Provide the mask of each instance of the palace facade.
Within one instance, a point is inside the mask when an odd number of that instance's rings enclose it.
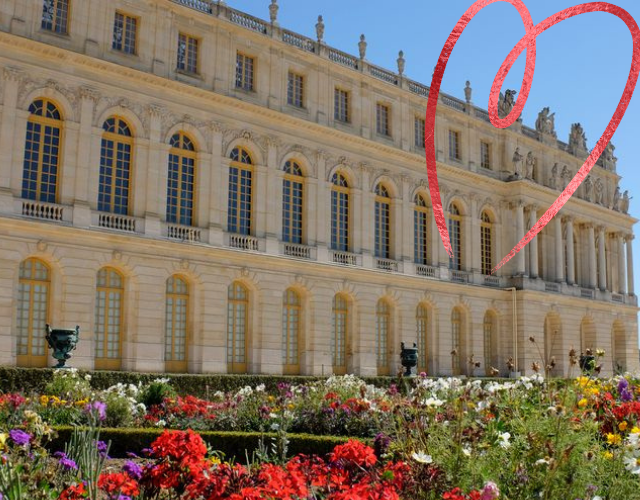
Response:
[[[490,125],[487,112],[474,106],[469,83],[463,100],[440,94],[435,139],[441,190],[455,257],[446,255],[433,220],[424,159],[424,118],[429,87],[404,77],[404,57],[400,52],[396,72],[369,63],[363,36],[357,57],[334,49],[323,41],[324,24],[319,18],[315,40],[284,29],[277,23],[278,3],[269,6],[270,21],[263,21],[213,0],[3,0],[0,9],[0,364],[43,367],[54,362],[45,345],[45,327],[80,327],[80,340],[71,365],[89,369],[228,373],[396,374],[401,341],[419,346],[419,370],[436,375],[506,373],[509,357],[518,371],[530,373],[532,362],[547,363],[555,357],[554,375],[569,374],[569,349],[605,348],[602,373],[638,369],[637,298],[633,291],[632,227],[627,194],[621,196],[613,148],[609,146],[588,179],[540,235],[496,274],[489,272],[551,204],[588,156],[584,131],[574,124],[567,144],[558,139],[549,109],[542,110],[534,129],[517,122],[503,131]],[[508,94],[500,103],[503,114],[513,105]]]

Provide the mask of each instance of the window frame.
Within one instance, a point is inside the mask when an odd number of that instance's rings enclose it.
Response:
[[[351,188],[347,177],[340,172],[335,172],[332,177],[332,181],[330,205],[330,229],[331,233],[330,238],[330,247],[332,251],[346,252],[350,252],[352,240],[351,235],[352,228],[351,219]],[[342,220],[340,216],[342,209],[346,203],[346,230],[343,231],[341,225]],[[334,176],[340,182],[341,178],[344,182],[345,186],[334,183],[333,181]],[[336,198],[336,210],[334,214],[334,195]]]
[[[235,86],[234,84],[235,89],[250,93],[256,93],[257,57],[237,49],[236,54]],[[247,74],[246,64],[250,60],[251,62],[251,75],[250,88],[247,88],[246,82]],[[238,85],[239,80],[237,78],[241,76],[242,85]],[[241,70],[241,74],[237,73]]]
[[[431,256],[430,233],[431,228],[430,215],[430,209],[425,198],[422,194],[418,193],[414,199],[414,263],[422,265],[429,265],[431,262]],[[420,242],[418,228],[420,228],[420,234],[424,233],[423,237]],[[419,198],[424,204],[422,205],[416,202]]]
[[[493,170],[492,160],[491,156],[492,150],[492,144],[489,142],[481,139],[480,144],[480,167],[487,170]],[[486,151],[484,150],[486,146]]]
[[[287,105],[299,109],[306,109],[305,102],[305,95],[306,79],[305,75],[299,72],[289,69],[287,75]],[[297,83],[299,78],[299,86]]]
[[[387,138],[392,138],[391,129],[391,116],[392,110],[391,105],[387,103],[379,100],[376,104],[376,131],[377,135]]]
[[[351,91],[347,90],[340,86],[334,86],[334,121],[345,124],[351,124],[351,114],[350,110],[351,106]]]
[[[375,188],[374,209],[374,223],[375,227],[374,234],[374,257],[382,259],[391,259],[391,240],[392,200],[388,188],[382,183],[378,183]]]
[[[251,300],[251,296],[249,288],[241,282],[235,281],[228,286],[227,305],[226,353],[227,373],[248,373],[249,345],[249,338],[251,329],[249,324]],[[236,314],[239,307],[243,307],[243,318],[244,328],[243,333],[244,339],[244,354],[243,361],[234,361],[236,354],[236,344],[241,344],[235,340],[237,339],[236,332],[236,319],[240,317]],[[238,298],[237,292],[238,288],[242,290],[244,294],[244,298]],[[232,332],[229,331],[231,326],[233,326]]]
[[[454,251],[454,257],[449,259],[449,269],[456,271],[464,271],[464,250],[463,239],[464,235],[463,224],[463,214],[457,203],[451,202],[449,206],[448,217],[448,230],[451,242],[452,253]],[[458,239],[452,236],[453,230],[457,226]],[[456,209],[457,214],[452,213],[452,207]],[[456,240],[458,244],[456,246]]]
[[[284,291],[283,298],[282,329],[281,335],[282,345],[282,349],[283,375],[289,375],[300,374],[300,357],[303,350],[302,342],[303,300],[301,294],[295,289],[289,288]],[[290,356],[291,338],[292,334],[295,338],[294,357]],[[292,312],[295,319],[295,329],[290,328],[291,326]],[[289,300],[291,296],[295,296],[295,303]],[[297,361],[294,364],[289,362],[293,360]]]
[[[176,55],[176,70],[181,73],[192,76],[200,76],[201,56],[202,38],[190,34],[185,31],[178,31],[178,43]],[[189,56],[191,43],[195,43],[195,61],[194,70],[192,71],[189,64],[190,60]],[[180,68],[180,44],[183,36],[185,40],[184,68]]]
[[[450,127],[449,132],[449,159],[458,162],[462,162],[462,153],[461,146],[460,142],[461,134],[459,130],[451,129]],[[455,145],[455,151],[452,151],[452,141]],[[455,141],[452,139],[455,138]]]
[[[70,32],[70,24],[71,16],[72,0],[50,0],[53,2],[54,12],[51,22],[52,27],[50,28],[45,27],[44,10],[45,3],[48,0],[43,0],[43,10],[41,18],[40,29],[48,33],[65,36],[68,36]],[[64,24],[65,30],[63,31],[56,29],[59,24],[58,22],[59,18],[58,13],[58,6],[60,2],[66,2],[66,15],[64,18]]]
[[[187,227],[197,227],[197,211],[198,169],[198,150],[195,142],[191,136],[181,129],[170,137],[170,143],[175,136],[179,136],[179,142],[182,147],[186,138],[193,146],[193,150],[172,146],[170,147],[167,158],[167,183],[166,202],[165,219],[167,223],[179,225]],[[192,204],[190,218],[190,224],[186,224],[182,222],[183,213],[182,203],[185,191],[182,187],[182,181],[185,174],[185,160],[193,160],[193,177],[191,197]],[[177,157],[178,161],[178,183],[176,189],[176,210],[175,221],[169,221],[169,191],[171,179],[169,175],[172,156]]]
[[[256,178],[255,166],[251,152],[242,146],[236,146],[231,153],[237,149],[239,154],[238,155],[239,160],[230,160],[229,169],[227,211],[227,232],[243,236],[252,236],[255,229],[254,219],[255,215],[254,202]],[[247,233],[238,231],[242,226],[243,219],[241,216],[241,207],[242,203],[241,196],[242,181],[242,172],[248,172],[250,181],[250,193],[248,202],[249,208],[249,215],[247,223],[249,229]],[[232,219],[231,210],[231,181],[232,169],[237,169],[237,196],[235,210],[236,212],[234,226],[236,229],[232,231],[230,222]],[[243,151],[251,161],[248,164],[241,161]]]
[[[304,206],[306,190],[306,186],[304,174],[299,162],[294,159],[290,159],[285,162],[284,173],[282,183],[283,187],[282,210],[282,241],[286,243],[304,245],[306,240],[306,216]],[[287,183],[289,183],[289,203],[288,218],[285,206],[285,199],[287,187]],[[300,220],[296,228],[295,211],[294,207],[299,207],[300,215]],[[290,164],[293,171],[296,167],[300,174],[293,174],[288,171],[286,166]],[[289,230],[289,236],[285,238],[285,229],[287,226]],[[295,241],[294,232],[296,235],[299,231],[299,241]],[[299,191],[299,197],[295,196],[297,191]],[[299,184],[299,188],[294,187],[295,184]]]
[[[139,48],[139,37],[141,16],[131,14],[119,9],[116,9],[114,19],[112,34],[112,40],[111,49],[114,51],[131,56],[138,56]],[[133,52],[125,50],[126,44],[126,23],[127,19],[133,20],[134,30],[134,43]],[[123,37],[121,43],[121,48],[116,47],[115,33],[116,23],[119,15],[123,17]]]
[[[415,114],[414,121],[414,133],[415,147],[425,150],[425,138],[426,122],[425,118]]]
[[[122,367],[122,359],[124,338],[126,330],[125,321],[125,315],[126,299],[125,295],[126,287],[126,282],[125,277],[120,271],[110,266],[106,266],[99,269],[96,275],[95,297],[96,301],[94,309],[94,369],[99,370],[120,370]],[[117,294],[119,316],[118,321],[118,346],[116,356],[109,356],[109,323],[112,299],[111,294]],[[100,345],[97,340],[98,318],[100,311],[98,304],[100,291],[105,293],[103,324],[104,329],[102,333],[103,337]],[[118,276],[121,282],[122,287],[111,286],[111,274],[113,272]],[[100,285],[100,272],[106,272],[106,285]],[[97,356],[100,351],[102,356]]]
[[[190,316],[191,310],[191,293],[189,281],[181,275],[172,275],[166,280],[165,297],[164,348],[163,355],[164,353],[165,372],[174,373],[186,373],[188,369],[189,351],[191,336],[190,328],[191,328]],[[176,340],[176,314],[177,304],[179,300],[184,301],[184,351],[183,355],[184,359],[180,360],[175,360]],[[173,300],[171,307],[171,359],[168,359],[167,353],[168,343],[168,332],[169,299]],[[186,292],[182,292],[178,291],[177,286],[178,281],[184,285]]]
[[[493,268],[493,256],[494,234],[494,224],[493,219],[489,213],[485,210],[483,210],[480,219],[480,241],[481,263],[481,273],[484,275],[491,275]]]
[[[339,293],[333,296],[332,307],[332,330],[330,346],[330,353],[332,360],[332,369],[334,375],[344,375],[347,371],[350,353],[351,354],[349,346],[350,338],[350,324],[351,304],[349,298],[343,294]],[[339,332],[337,328],[337,317],[343,318],[340,324],[344,325],[344,329]],[[342,343],[342,350],[339,351],[338,338],[338,334]],[[336,364],[342,360],[345,364]]]
[[[118,115],[111,115],[103,123],[103,131],[101,137],[98,199],[98,211],[111,214],[130,216],[131,210],[133,203],[132,197],[135,192],[133,182],[134,178],[135,150],[135,138],[132,127],[128,120]],[[115,173],[118,159],[118,151],[117,146],[121,144],[129,146],[128,180],[126,213],[122,214],[114,210],[118,177]],[[101,182],[103,167],[106,168],[103,164],[103,151],[106,147],[104,141],[113,141],[112,155],[112,169],[111,182],[109,186],[111,189],[110,195],[109,210],[100,209],[101,204],[100,197],[102,193],[102,189],[103,183]],[[109,132],[104,130],[104,126],[109,119],[115,119],[115,129],[118,130],[121,121],[129,130],[131,135],[127,136],[116,132]]]
[[[375,328],[376,332],[376,367],[378,376],[386,376],[390,374],[391,359],[390,352],[392,336],[392,308],[390,303],[386,299],[381,299],[377,301],[375,317],[376,324]]]

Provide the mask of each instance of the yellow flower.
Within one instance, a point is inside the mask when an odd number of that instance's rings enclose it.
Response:
[[[626,430],[628,425],[626,421],[622,421],[618,426],[618,428],[620,431],[624,431]]]
[[[79,406],[84,406],[88,403],[88,399],[86,397],[85,399],[79,400],[75,402],[75,405],[81,407]]]
[[[613,445],[617,445],[621,443],[622,439],[620,435],[616,434],[608,433],[606,437],[607,437],[607,440],[608,444]]]
[[[583,408],[588,404],[588,400],[586,398],[582,398],[578,403],[578,407]]]
[[[609,451],[605,451],[604,454],[604,458],[609,459],[613,459],[613,453]]]
[[[40,398],[40,404],[43,406],[47,406],[47,405],[49,401],[49,397],[45,395],[41,395]]]
[[[4,449],[5,448],[5,444],[8,437],[8,434],[6,433],[0,433],[0,450]]]
[[[268,400],[269,402],[273,402],[275,399],[275,397],[271,395],[269,397],[268,395]]]
[[[295,405],[291,403],[289,403],[287,407],[289,410],[293,410],[295,407]]]
[[[640,434],[640,428],[636,426],[634,426],[630,432],[633,434]]]
[[[221,461],[218,457],[214,456],[210,458],[210,462],[215,465],[219,465],[221,462]]]

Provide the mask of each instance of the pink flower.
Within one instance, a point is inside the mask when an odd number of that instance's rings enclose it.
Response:
[[[494,500],[499,498],[500,492],[498,486],[494,482],[490,481],[485,484],[483,490],[482,488],[480,500]]]

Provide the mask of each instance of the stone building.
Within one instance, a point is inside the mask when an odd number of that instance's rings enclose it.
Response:
[[[556,359],[554,374],[569,373],[569,349],[604,348],[603,372],[638,368],[637,298],[634,293],[631,244],[634,219],[627,215],[629,193],[621,194],[611,145],[580,189],[541,234],[494,276],[489,272],[549,206],[587,157],[585,134],[578,123],[572,127],[569,144],[558,141],[550,109],[542,110],[534,129],[517,122],[502,131],[490,125],[487,112],[474,106],[470,84],[464,89],[465,101],[441,93],[435,139],[442,195],[455,255],[449,259],[434,226],[424,160],[424,118],[429,87],[406,78],[402,52],[395,72],[373,65],[366,58],[367,41],[360,37],[358,58],[325,45],[323,19],[316,26],[317,40],[280,28],[276,1],[269,7],[270,21],[259,20],[214,0],[3,0],[0,9],[0,364],[41,367],[53,362],[45,347],[44,326],[79,327],[81,338],[72,363],[82,368],[160,371],[394,375],[399,367],[400,341],[419,344],[419,369],[432,374],[486,374],[492,366],[505,375],[510,357],[520,372],[531,372],[531,362]],[[514,104],[508,91],[499,104],[503,114]]]

